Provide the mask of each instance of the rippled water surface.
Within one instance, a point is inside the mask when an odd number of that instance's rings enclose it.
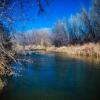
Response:
[[[0,100],[100,100],[99,96],[100,94],[100,67],[99,63],[89,63],[82,60],[71,58],[68,57],[63,54],[51,54],[53,53],[47,54],[42,54],[34,53],[25,57],[25,60],[19,60],[19,63],[14,63],[13,62],[12,67],[15,72],[15,75],[9,79],[7,88],[5,87],[0,96]]]

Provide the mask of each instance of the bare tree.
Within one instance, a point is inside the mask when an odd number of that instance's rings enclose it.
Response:
[[[83,8],[81,9],[80,18],[85,26],[85,31],[81,29],[79,30],[85,35],[85,39],[84,42],[90,42],[88,41],[92,42],[95,41],[95,37],[97,37],[95,35],[93,26],[90,14],[90,12],[87,12],[85,8]],[[86,30],[87,30],[87,31],[86,32]]]
[[[43,29],[39,30],[33,30],[29,32],[23,33],[24,34],[21,33],[20,35],[16,35],[16,43],[17,43],[24,46],[25,47],[27,45],[36,45],[45,46],[49,46],[51,44],[49,36],[49,30],[47,29]]]
[[[58,20],[55,24],[52,30],[52,40],[54,45],[57,46],[63,46],[68,44],[69,42],[69,34],[67,29],[66,22],[65,20]]]
[[[71,15],[71,17],[69,19],[69,30],[70,36],[70,40],[72,44],[79,43],[81,40],[81,35],[82,35],[80,31],[81,28],[83,28],[83,25],[79,17],[80,17],[80,14],[78,12],[75,16]]]
[[[47,29],[39,29],[41,30],[37,30],[33,31],[32,36],[34,38],[32,38],[34,42],[33,42],[35,45],[48,46],[51,44],[49,37],[49,30]]]
[[[100,41],[100,0],[92,0],[91,14],[92,21],[94,29],[95,34],[96,38],[95,36],[96,41]]]

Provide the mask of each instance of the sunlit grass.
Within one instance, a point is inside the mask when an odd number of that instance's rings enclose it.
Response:
[[[93,57],[91,56],[96,57],[100,57],[100,44],[98,43],[94,44],[96,43],[86,43],[88,44],[78,45],[79,44],[75,45],[64,46],[60,47],[50,46],[49,47],[41,46],[30,45],[26,46],[23,48],[23,46],[19,45],[16,46],[16,51],[21,51],[22,52],[26,50],[30,51],[31,49],[31,51],[38,50],[36,51],[41,50],[43,50],[47,52],[58,52],[65,53],[69,55],[84,56],[88,57],[89,56]]]
[[[87,43],[89,44],[79,45],[70,45],[66,47],[66,46],[61,47],[57,48],[54,49],[55,52],[63,52],[69,54],[67,55],[72,55],[83,56],[87,56],[100,57],[100,45],[98,42],[97,44],[93,43]]]

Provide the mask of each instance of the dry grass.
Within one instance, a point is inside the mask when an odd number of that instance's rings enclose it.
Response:
[[[9,62],[13,60],[14,61],[16,61],[14,57],[15,54],[16,53],[11,50],[8,50],[4,49],[1,45],[0,47],[0,76],[6,75],[10,76],[12,73],[11,69],[9,67]]]
[[[33,51],[38,50],[36,51],[43,50],[47,52],[56,52],[65,53],[69,55],[83,56],[87,56],[100,57],[100,43],[94,44],[96,43],[87,43],[89,44],[79,45],[72,45],[60,47],[59,48],[57,47],[52,46],[48,47],[41,46],[37,45],[39,46],[31,45],[25,46],[25,48],[22,47],[24,46],[18,45],[16,47],[16,51],[18,52],[22,52],[26,50],[27,52],[28,50],[31,51],[29,50]]]
[[[4,59],[0,59],[0,76],[5,74],[5,67],[6,63]]]
[[[15,61],[14,56],[15,53],[11,50],[6,50],[1,44],[0,46],[0,89],[1,91],[4,86],[5,86],[5,82],[1,80],[1,76],[3,79],[3,75],[4,77],[7,76],[11,76],[13,74],[11,68],[9,67],[9,63],[11,60]]]
[[[2,58],[1,60],[0,58],[0,76],[4,76],[5,75],[9,76],[13,73],[12,72],[8,64],[8,60],[6,58]]]
[[[4,84],[2,80],[0,78],[0,89],[1,91],[4,86]]]
[[[56,47],[54,48],[55,47],[48,49],[50,48],[46,49],[49,51],[58,52],[62,52],[67,54],[70,55],[84,56],[94,56],[92,57],[96,56],[94,57],[100,57],[100,45],[98,42],[97,44],[91,43],[87,43],[89,44],[79,45],[72,45],[65,47],[65,46],[57,48]]]

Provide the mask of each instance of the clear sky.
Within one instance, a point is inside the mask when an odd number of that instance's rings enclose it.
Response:
[[[16,29],[21,31],[30,30],[34,28],[48,28],[52,27],[53,24],[59,19],[65,18],[68,19],[72,13],[73,14],[74,14],[80,11],[80,9],[83,5],[87,10],[90,8],[91,0],[48,0],[50,1],[49,4],[50,5],[45,6],[45,12],[43,14],[39,15],[37,14],[38,10],[38,9],[35,4],[31,5],[27,5],[23,10],[25,12],[24,16],[28,18],[28,20],[23,20],[25,21],[22,20],[16,21],[14,25],[16,28]],[[18,7],[18,6],[15,7],[15,11],[12,12],[16,12],[15,15],[18,16],[19,16],[19,12]]]

